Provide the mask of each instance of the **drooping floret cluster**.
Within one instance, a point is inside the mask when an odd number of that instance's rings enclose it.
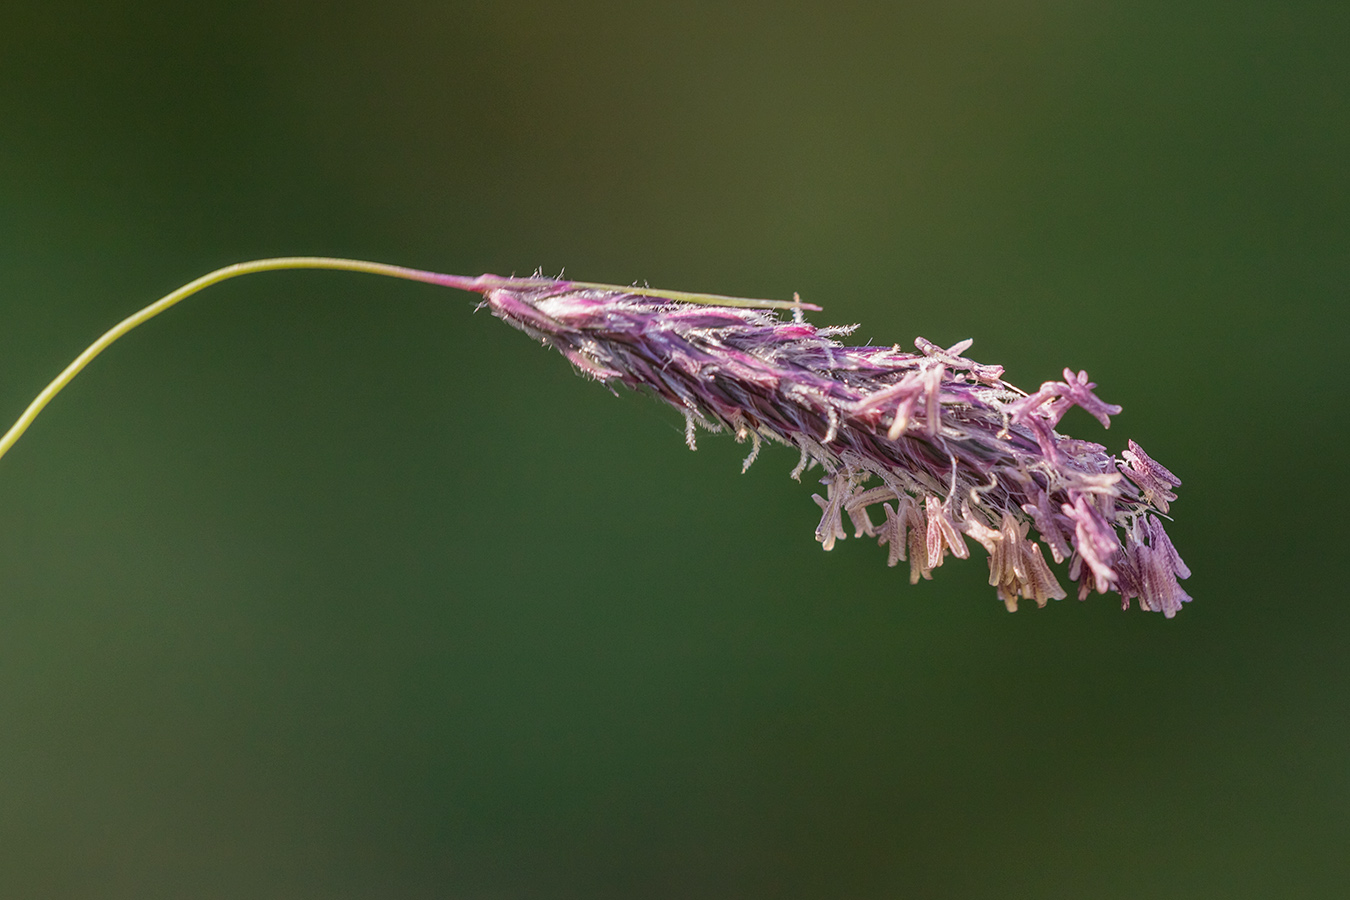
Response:
[[[1132,441],[1118,460],[1100,444],[1061,436],[1055,429],[1068,408],[1080,406],[1107,426],[1121,408],[1098,399],[1085,372],[1070,372],[1028,394],[1002,381],[1003,369],[965,358],[970,340],[945,349],[919,337],[914,354],[894,347],[846,346],[836,340],[854,327],[814,327],[798,311],[790,321],[764,310],[680,303],[643,289],[622,290],[540,278],[508,279],[485,276],[477,284],[493,314],[560,351],[581,372],[603,382],[649,391],[684,412],[691,449],[697,427],[730,433],[753,444],[745,468],[755,460],[763,438],[792,446],[801,454],[793,478],[819,464],[826,493],[813,496],[823,513],[815,535],[827,551],[847,534],[845,516],[857,537],[870,536],[887,548],[890,566],[907,560],[912,584],[928,578],[948,553],[966,559],[971,538],[989,554],[990,582],[1010,611],[1024,598],[1041,605],[1067,595],[1045,559],[1064,562],[1082,600],[1095,588],[1171,618],[1190,598],[1177,582],[1191,574],[1168,538],[1157,514],[1166,514],[1179,480]]]

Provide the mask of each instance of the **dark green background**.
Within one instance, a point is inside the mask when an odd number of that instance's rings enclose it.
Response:
[[[276,273],[218,287],[134,334],[95,363],[0,465],[0,895],[7,897],[1343,897],[1350,894],[1350,609],[1346,604],[1345,306],[1350,275],[1350,31],[1344,4],[556,4],[60,4],[6,4],[0,19],[0,405],[9,419],[94,336],[130,311],[219,264],[284,253],[353,255],[470,274],[561,270],[578,278],[811,300],[879,342],[976,338],[974,353],[1026,388],[1080,366],[1125,410],[1108,433],[1078,412],[1063,427],[1119,451],[1132,436],[1185,480],[1170,534],[1193,569],[1193,604],[1172,622],[1097,597],[1006,615],[981,560],[950,563],[916,588],[868,541],[820,552],[810,487],[786,479],[796,454],[773,448],[743,477],[740,446],[711,435],[690,455],[678,416],[632,394],[615,398],[453,292],[353,275]]]

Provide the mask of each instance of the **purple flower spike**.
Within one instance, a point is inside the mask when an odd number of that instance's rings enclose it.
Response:
[[[966,359],[969,340],[944,349],[919,337],[914,354],[895,347],[847,346],[836,340],[854,327],[817,327],[805,322],[798,304],[790,321],[747,305],[689,303],[690,295],[535,278],[515,279],[484,276],[472,282],[496,316],[559,351],[584,375],[652,393],[682,412],[691,449],[697,429],[729,430],[737,441],[752,441],[747,469],[765,439],[793,447],[801,454],[793,478],[818,464],[825,495],[813,495],[822,513],[815,535],[827,551],[847,536],[846,515],[856,537],[871,536],[888,549],[889,566],[908,559],[912,584],[929,577],[949,553],[965,559],[968,536],[989,553],[990,583],[1011,611],[1025,598],[1039,605],[1067,596],[1045,559],[1069,563],[1069,579],[1079,582],[1079,597],[1111,591],[1171,618],[1190,598],[1176,581],[1190,575],[1153,512],[1166,513],[1179,480],[1132,442],[1119,460],[1100,444],[1063,437],[1054,430],[1069,407],[1080,406],[1107,427],[1121,408],[1098,399],[1086,372],[1071,372],[1028,395],[1002,380],[1003,369]]]
[[[700,426],[752,442],[743,471],[755,461],[765,438],[799,450],[792,478],[820,465],[825,496],[813,495],[822,513],[815,535],[827,551],[847,537],[846,514],[856,537],[871,536],[888,549],[888,565],[909,560],[911,584],[929,578],[949,553],[966,559],[971,538],[989,553],[990,583],[1010,611],[1024,598],[1041,605],[1066,596],[1040,549],[1043,544],[1056,564],[1067,561],[1080,598],[1112,590],[1170,618],[1191,598],[1177,582],[1191,575],[1154,513],[1166,514],[1181,481],[1132,442],[1119,460],[1099,444],[1062,436],[1054,430],[1069,407],[1080,406],[1106,426],[1121,407],[1100,401],[1086,373],[1065,369],[1063,382],[1046,382],[1031,396],[1002,380],[1003,369],[965,358],[970,339],[946,348],[917,337],[918,355],[894,347],[845,346],[834,338],[851,333],[856,326],[818,328],[803,319],[809,304],[548,279],[457,276],[369,261],[326,257],[277,257],[224,266],[184,285],[123,320],[92,343],[35,398],[0,440],[2,458],[55,396],[98,355],[128,332],[211,285],[246,274],[293,269],[363,272],[478,292],[496,316],[562,353],[583,375],[649,392],[683,412],[690,449]],[[767,310],[792,310],[790,322]],[[1040,544],[1028,537],[1034,525]]]

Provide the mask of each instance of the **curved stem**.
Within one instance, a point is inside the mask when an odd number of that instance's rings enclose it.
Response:
[[[480,279],[449,275],[367,261],[324,257],[285,257],[250,261],[220,268],[181,287],[125,319],[109,330],[88,347],[49,384],[38,395],[0,440],[0,457],[4,456],[57,394],[62,390],[96,357],[119,338],[190,296],[210,286],[237,276],[260,272],[293,269],[321,269],[360,272],[448,286],[471,291],[480,290]]]

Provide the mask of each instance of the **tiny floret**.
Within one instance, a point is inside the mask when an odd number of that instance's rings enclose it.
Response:
[[[1167,469],[1149,457],[1137,443],[1130,439],[1128,443],[1129,449],[1121,453],[1128,466],[1121,465],[1119,470],[1139,487],[1147,501],[1155,506],[1164,514],[1168,513],[1170,503],[1178,498],[1169,488],[1180,486],[1180,480]]]

